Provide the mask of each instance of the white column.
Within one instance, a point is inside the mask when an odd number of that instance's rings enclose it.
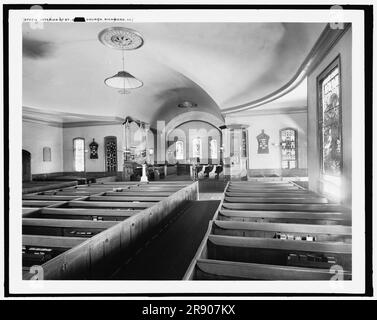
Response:
[[[145,132],[144,130],[145,134],[145,145],[146,157],[146,161],[148,165],[150,162],[149,144],[148,135],[150,129],[150,125],[149,124],[145,124],[144,126]]]
[[[147,143],[148,143],[148,132],[149,128],[150,128],[148,124],[144,124],[144,131],[143,129],[145,148],[146,160],[142,166],[142,176],[140,181],[143,182],[148,182],[147,171],[147,165],[149,161],[147,160],[149,159]]]
[[[147,165],[145,162],[142,166],[142,176],[140,181],[143,182],[148,182],[148,178],[146,173],[146,169]]]

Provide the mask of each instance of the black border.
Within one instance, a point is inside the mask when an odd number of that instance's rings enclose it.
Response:
[[[343,10],[359,10],[364,12],[365,74],[365,151],[365,201],[366,205],[365,228],[365,293],[334,294],[318,293],[265,293],[261,294],[251,293],[176,293],[108,294],[15,294],[9,293],[9,54],[8,50],[9,36],[8,22],[10,10],[28,10],[34,4],[3,4],[3,74],[4,106],[3,110],[4,118],[3,129],[4,139],[3,143],[4,159],[4,285],[4,297],[11,297],[168,297],[222,297],[227,296],[238,297],[279,297],[283,296],[296,297],[367,297],[373,296],[372,257],[372,159],[373,141],[372,137],[373,73],[373,5],[342,5]],[[245,9],[313,10],[330,9],[331,5],[231,5],[227,5],[153,4],[130,4],[126,5],[102,4],[42,4],[44,10],[107,10],[111,9],[136,10],[149,9],[147,10],[162,9],[166,10],[175,9],[214,9],[218,10]]]

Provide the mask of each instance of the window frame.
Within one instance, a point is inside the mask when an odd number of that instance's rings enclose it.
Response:
[[[343,133],[342,110],[343,106],[342,101],[342,79],[341,58],[340,53],[317,77],[316,81],[317,97],[317,144],[319,152],[319,163],[320,175],[325,176],[337,178],[343,174]],[[339,175],[330,174],[324,172],[323,161],[323,120],[322,113],[323,115],[322,102],[322,81],[336,68],[338,68],[339,84],[339,131],[341,139],[341,145],[340,143],[341,151],[341,158],[340,162]]]
[[[298,130],[292,127],[286,127],[279,130],[280,148],[280,157],[281,155],[280,162],[281,168],[285,170],[297,169],[299,168],[298,153],[298,147],[299,149],[298,142]],[[282,132],[286,130],[290,130],[294,131],[295,139],[295,160],[296,164],[295,168],[290,168],[290,167],[288,163],[288,168],[283,168],[283,164],[282,163],[283,161],[282,156],[283,158],[282,149]]]
[[[213,160],[217,160],[218,158],[218,143],[216,138],[210,137],[209,144],[209,159]],[[214,140],[215,144],[214,142],[216,150],[216,152],[214,152],[215,157],[213,157],[212,153],[212,149],[211,145]]]
[[[203,157],[203,142],[201,137],[195,137],[197,138],[193,138],[192,141],[193,155],[192,153],[193,158],[197,158],[202,159]],[[196,140],[200,141],[200,149],[199,156],[195,154],[194,155],[195,150],[194,145],[194,141],[196,141]]]
[[[176,161],[177,160],[185,160],[185,151],[184,144],[183,140],[177,140],[175,143]],[[178,158],[177,146],[178,142],[180,144],[182,144],[182,158]]]
[[[85,138],[81,137],[76,137],[72,140],[73,142],[73,164],[74,172],[85,172],[86,170],[86,165],[85,148]],[[76,152],[75,141],[77,140],[82,140],[83,142],[83,151],[84,167],[82,171],[77,170],[76,165]]]

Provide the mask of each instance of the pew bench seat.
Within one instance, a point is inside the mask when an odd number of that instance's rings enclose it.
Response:
[[[59,248],[67,250],[72,248],[80,244],[87,239],[80,237],[69,237],[53,236],[31,235],[22,235],[22,245],[25,246],[37,247],[48,248]]]
[[[23,200],[39,200],[58,201],[68,201],[82,197],[84,196],[79,194],[77,195],[41,195],[37,194],[39,195],[23,195]]]
[[[83,209],[61,208],[46,208],[42,209],[35,213],[36,217],[52,219],[75,219],[80,220],[84,219],[89,220],[118,221],[122,221],[141,211],[139,210],[128,210],[100,209]]]
[[[230,192],[228,191],[224,193],[226,197],[282,197],[286,198],[290,197],[297,198],[318,198],[319,196],[315,194],[308,192],[295,192],[297,191],[289,192],[271,192],[267,193],[261,192]]]
[[[154,205],[154,203],[152,202],[113,202],[85,201],[72,201],[68,203],[67,204],[68,207],[77,208],[120,208],[128,208],[135,209],[148,208]]]
[[[247,210],[270,211],[295,211],[322,212],[320,211],[327,212],[341,212],[345,210],[341,205],[335,204],[303,204],[299,203],[295,204],[291,203],[288,204],[284,203],[235,203],[223,202],[223,208],[233,210]]]
[[[317,212],[283,211],[256,211],[234,210],[228,210],[224,209],[219,212],[217,219],[220,220],[243,221],[248,222],[260,222],[283,223],[309,224],[322,225],[344,225],[348,226],[351,225],[351,215],[340,212]]]
[[[298,280],[302,281],[317,280],[330,280],[334,277],[334,273],[327,269],[306,268],[302,267],[285,266],[262,264],[227,261],[204,259],[198,259],[195,268],[193,280]],[[352,276],[350,272],[343,272],[343,280],[351,280]]]
[[[166,197],[154,197],[134,196],[120,196],[116,195],[112,196],[102,195],[100,196],[91,196],[86,200],[91,201],[110,201],[115,202],[113,201],[128,202],[132,202],[136,201],[141,202],[157,202],[162,200]]]
[[[59,219],[28,218],[23,218],[22,223],[23,234],[42,235],[58,236],[73,237],[90,237],[103,231],[113,226],[119,222],[115,221],[100,221]]]
[[[239,236],[248,237],[273,238],[279,234],[292,237],[300,237],[302,238],[308,236],[315,237],[315,241],[321,242],[332,241],[351,243],[352,237],[352,232],[351,227],[343,226],[337,226],[302,224],[269,223],[257,222],[224,221],[213,221],[212,228],[212,234],[217,235]]]
[[[263,197],[231,197],[225,196],[224,200],[225,202],[238,203],[264,203],[293,204],[295,203],[300,204],[325,204],[330,202],[325,198],[319,198],[321,197],[313,198],[315,197],[307,198],[282,197],[271,197],[267,196]]]
[[[337,264],[343,267],[344,270],[351,271],[352,262],[351,259],[352,245],[350,244],[335,242],[314,242],[290,240],[271,239],[243,237],[229,236],[209,235],[207,243],[207,254],[210,259],[268,264],[277,265],[288,265],[290,255],[322,257],[326,259],[334,258]],[[324,263],[317,263],[322,267]]]
[[[65,202],[66,201],[58,201],[40,200],[23,200],[22,202],[22,206],[25,207],[31,208],[32,207],[45,207],[53,205],[61,204]]]

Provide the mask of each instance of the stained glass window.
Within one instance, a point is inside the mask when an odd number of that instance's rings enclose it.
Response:
[[[280,130],[281,157],[282,164],[282,168],[285,169],[290,169],[297,168],[297,135],[296,130],[289,128],[285,129]]]
[[[194,138],[192,144],[193,142],[193,157],[196,158],[202,158],[202,142],[200,138]]]
[[[324,175],[338,176],[341,174],[342,160],[342,143],[341,120],[340,86],[340,75],[339,60],[335,60],[325,71],[319,79],[319,91],[320,95],[319,104],[320,109],[319,116],[319,127],[321,151],[321,168]]]
[[[179,160],[184,160],[184,148],[183,141],[178,140],[175,145],[176,149],[176,159]]]
[[[80,172],[85,171],[85,140],[82,138],[76,138],[73,140],[74,156],[74,167],[75,171]]]
[[[211,139],[210,142],[210,146],[209,144],[210,150],[210,158],[213,159],[217,159],[217,140],[215,139]]]
[[[116,172],[117,170],[117,138],[114,136],[108,136],[104,138],[105,142],[105,161],[106,171],[109,172]]]

